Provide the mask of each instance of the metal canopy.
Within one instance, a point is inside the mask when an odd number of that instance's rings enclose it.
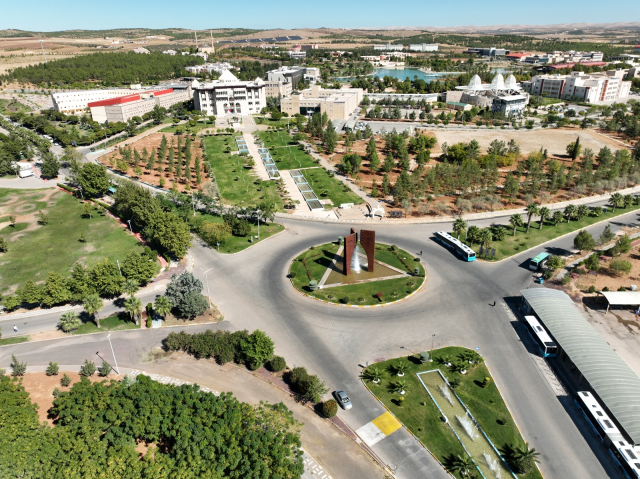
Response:
[[[560,291],[544,288],[535,288],[521,291],[523,296],[559,345],[579,370],[634,444],[640,444],[640,379],[592,327],[579,311],[568,295]]]
[[[621,306],[640,306],[640,291],[617,291],[615,292],[600,292],[606,299],[610,305]]]

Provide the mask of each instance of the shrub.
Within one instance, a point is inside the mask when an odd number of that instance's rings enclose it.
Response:
[[[489,377],[485,377],[482,383],[482,387],[484,388],[488,388],[491,382],[491,378]]]
[[[53,397],[56,399],[60,396],[61,392],[57,387],[55,387],[52,393]]]
[[[382,296],[383,296],[381,292],[377,292],[376,294],[376,298],[377,297],[379,301],[382,301]]]
[[[591,285],[588,290],[589,293],[594,293],[596,290],[594,285]]]
[[[16,355],[12,355],[12,360],[10,365],[12,369],[12,375],[15,376],[23,376],[26,372],[27,368],[27,364],[25,363],[19,362],[15,356]]]
[[[280,356],[274,356],[269,362],[269,369],[273,372],[279,372],[283,370],[287,367],[286,362],[284,358]]]
[[[362,297],[358,297],[357,300],[360,303],[362,303],[366,300]]]
[[[561,284],[564,285],[568,285],[571,281],[571,276],[569,275],[565,275],[561,280]]]
[[[293,279],[296,277],[296,273],[295,271],[291,271],[289,275],[290,278]]]
[[[104,377],[108,376],[111,373],[112,369],[110,365],[104,361],[103,361],[100,367],[98,368],[98,372],[99,376]]]
[[[86,360],[83,366],[81,366],[80,373],[81,376],[89,377],[95,374],[96,370],[96,366],[95,365],[92,361]]]
[[[145,324],[147,329],[151,329],[152,327],[152,320],[150,316],[148,316],[146,320],[146,324]]]
[[[322,413],[325,418],[331,418],[335,416],[337,414],[338,410],[338,405],[336,401],[332,399],[331,400],[325,401],[322,406]]]
[[[604,292],[608,292],[609,290],[610,289],[606,286],[601,290]]]
[[[345,296],[341,298],[340,301],[343,304],[348,304],[350,300],[351,299],[347,296]]]
[[[619,259],[613,259],[610,264],[610,268],[616,275],[629,274],[632,268],[632,264],[628,261]]]
[[[67,387],[69,386],[71,382],[71,378],[66,374],[63,374],[62,378],[61,378],[60,382],[63,387]]]
[[[57,362],[49,362],[49,364],[46,370],[46,375],[49,376],[57,375],[59,371],[59,367]]]
[[[273,356],[274,348],[273,341],[263,332],[259,330],[255,330],[254,332],[241,342],[241,351],[247,364],[250,369],[257,369],[269,358]]]

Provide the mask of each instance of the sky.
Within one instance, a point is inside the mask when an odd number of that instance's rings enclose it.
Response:
[[[260,29],[389,27],[394,26],[447,26],[525,24],[533,25],[588,22],[592,23],[640,21],[640,0],[609,0],[603,4],[602,0],[539,0],[535,2],[484,0],[405,0],[401,1],[377,0],[324,0],[320,1],[260,0],[225,1],[221,0],[191,0],[187,2],[163,0],[149,1],[114,0],[99,2],[92,0],[64,0],[58,3],[47,0],[30,0],[27,10],[22,2],[8,0],[3,4],[0,15],[0,29],[17,29],[33,31],[56,31],[74,29],[86,29],[91,30],[132,27],[205,29],[239,27]]]

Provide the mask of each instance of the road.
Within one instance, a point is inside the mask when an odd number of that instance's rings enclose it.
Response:
[[[285,220],[287,229],[276,238],[259,244],[238,255],[222,255],[197,242],[190,251],[195,261],[194,273],[204,281],[204,271],[211,269],[208,275],[211,296],[233,329],[261,329],[274,339],[277,353],[286,357],[289,365],[304,365],[311,373],[320,375],[331,389],[346,389],[355,407],[341,416],[355,430],[385,412],[362,384],[358,377],[364,364],[423,351],[430,346],[432,334],[436,334],[434,346],[459,345],[480,349],[525,439],[540,452],[541,469],[547,478],[589,478],[618,477],[602,447],[594,441],[569,400],[557,397],[536,365],[522,340],[523,331],[507,312],[506,304],[519,297],[519,290],[532,286],[533,275],[526,268],[526,260],[544,249],[555,254],[572,249],[573,234],[496,264],[462,262],[431,239],[433,232],[450,226],[445,224],[403,225],[379,224],[375,226],[377,241],[394,244],[413,253],[420,251],[429,276],[425,288],[411,299],[390,307],[362,309],[331,306],[303,297],[292,288],[286,276],[290,261],[308,247],[334,240],[348,232],[350,225]],[[95,354],[95,342],[105,341],[102,334],[48,342],[0,347],[0,367],[7,367],[13,352],[30,364],[44,364],[52,360],[65,364],[78,364]],[[374,446],[374,451],[401,477],[447,477],[433,458],[402,428]],[[145,351],[158,343],[167,332],[155,330],[134,345],[114,343],[121,366],[134,365]],[[33,330],[50,326],[58,318],[47,314],[27,321]],[[632,212],[611,221],[614,230],[638,221],[638,213]],[[482,226],[501,220],[493,218],[471,223]],[[596,236],[605,226],[601,224],[588,229]]]

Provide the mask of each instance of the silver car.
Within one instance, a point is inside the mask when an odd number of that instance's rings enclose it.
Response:
[[[349,398],[343,390],[339,390],[335,391],[334,395],[337,401],[343,409],[348,410],[352,408],[352,404]]]

